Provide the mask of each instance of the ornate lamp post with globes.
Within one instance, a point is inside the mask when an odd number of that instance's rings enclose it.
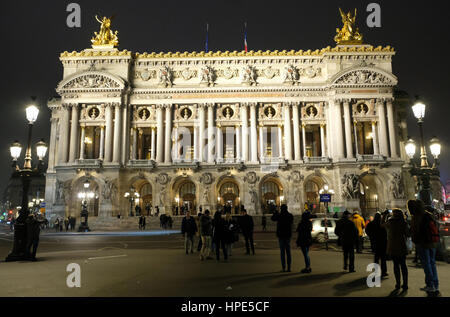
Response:
[[[13,251],[6,257],[5,262],[25,260],[28,260],[26,247],[27,239],[27,233],[25,221],[29,215],[30,209],[28,201],[28,195],[31,179],[35,176],[37,176],[42,173],[43,159],[45,158],[47,150],[47,145],[42,140],[36,144],[36,149],[39,162],[36,168],[32,169],[32,153],[31,149],[32,133],[32,128],[38,117],[39,110],[35,105],[31,105],[26,108],[26,117],[28,121],[28,138],[25,156],[24,165],[22,169],[19,168],[17,161],[19,159],[22,149],[21,145],[17,140],[10,146],[10,151],[13,161],[14,173],[22,179],[22,202],[20,211],[14,227],[14,236]]]
[[[320,197],[320,201],[324,203],[325,207],[325,211],[324,224],[325,230],[324,239],[325,237],[326,250],[328,250],[328,242],[329,238],[328,231],[328,211],[329,213],[328,206],[329,202],[331,202],[331,196],[335,194],[334,190],[329,188],[329,187],[326,183],[323,188],[319,191]]]
[[[425,205],[431,207],[432,205],[432,191],[430,181],[432,177],[439,177],[440,174],[438,169],[439,163],[438,159],[441,152],[441,146],[437,138],[434,136],[430,142],[430,151],[434,158],[434,164],[430,168],[428,161],[428,157],[426,147],[424,140],[423,125],[425,115],[426,105],[417,98],[416,102],[412,107],[414,115],[417,119],[420,132],[420,163],[413,159],[416,152],[416,142],[410,138],[405,145],[405,149],[406,153],[410,159],[412,166],[410,172],[412,176],[417,176],[419,183],[419,193],[417,194],[417,198],[423,201]]]
[[[136,202],[136,204],[139,200],[140,195],[139,194],[132,185],[130,188],[130,191],[125,193],[124,196],[124,197],[128,199],[130,203],[130,212],[129,216],[131,217],[135,216],[133,214],[133,203]]]

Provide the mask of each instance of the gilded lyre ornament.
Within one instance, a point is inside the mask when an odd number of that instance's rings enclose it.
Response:
[[[119,42],[118,41],[118,31],[113,32],[111,29],[111,22],[113,18],[113,17],[109,18],[105,17],[104,16],[102,20],[99,19],[97,15],[95,16],[96,20],[101,24],[99,33],[95,32],[94,31],[95,36],[91,39],[93,46],[97,46],[112,47],[118,46]]]
[[[337,28],[337,34],[334,39],[338,45],[355,45],[363,43],[363,36],[359,33],[359,29],[355,25],[357,12],[356,8],[353,17],[350,11],[346,15],[340,7],[339,9],[342,18],[343,26],[341,29]]]

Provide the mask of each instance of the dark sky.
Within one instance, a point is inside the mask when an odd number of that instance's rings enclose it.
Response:
[[[450,100],[449,15],[449,3],[442,1],[377,1],[382,7],[382,27],[377,29],[368,28],[365,23],[367,15],[366,8],[368,4],[376,1],[329,1],[275,0],[242,1],[232,0],[186,1],[100,0],[80,1],[48,0],[44,1],[2,0],[0,4],[1,63],[0,148],[0,191],[4,189],[10,175],[10,161],[9,144],[17,138],[25,147],[26,133],[25,107],[32,96],[37,96],[41,111],[33,136],[33,144],[41,138],[49,141],[50,113],[46,106],[46,101],[55,94],[55,88],[62,77],[62,68],[58,58],[61,52],[90,48],[90,40],[94,31],[98,31],[98,24],[94,18],[95,14],[108,15],[116,14],[112,29],[119,31],[120,48],[136,52],[169,51],[204,51],[205,25],[209,21],[209,50],[243,50],[243,22],[248,22],[248,45],[251,50],[318,49],[334,45],[335,27],[342,27],[338,10],[339,5],[345,10],[358,9],[358,25],[367,45],[392,45],[398,52],[393,61],[394,74],[399,77],[399,88],[406,91],[412,96],[419,94],[426,102],[428,109],[425,124],[425,138],[429,141],[434,134],[442,141],[441,174],[443,183],[450,178],[450,108],[448,104]],[[67,28],[66,23],[66,6],[73,1],[80,4],[82,12],[81,28]],[[417,139],[417,128],[411,110],[408,117],[410,135]]]

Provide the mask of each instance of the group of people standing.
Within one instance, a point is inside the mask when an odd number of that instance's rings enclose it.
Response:
[[[216,260],[220,262],[220,255],[222,250],[224,261],[227,261],[232,254],[233,244],[239,240],[239,231],[243,234],[246,246],[246,254],[255,254],[253,235],[254,224],[251,216],[247,214],[246,210],[242,208],[242,215],[238,221],[234,220],[230,209],[226,209],[222,211],[216,211],[212,218],[209,210],[205,210],[204,214],[199,213],[197,219],[194,219],[188,211],[182,221],[181,231],[185,238],[185,254],[194,253],[194,237],[198,232],[199,240],[197,250],[200,254],[200,260],[212,259],[211,253],[215,252]]]
[[[75,230],[76,224],[76,218],[71,216],[69,216],[65,219],[59,217],[55,219],[54,226],[56,232],[61,232],[65,229],[66,232],[70,230],[71,231]]]
[[[412,251],[412,245],[408,244],[410,237],[415,246],[416,253],[420,259],[425,275],[425,287],[420,288],[431,296],[440,296],[438,276],[436,268],[436,252],[439,241],[439,233],[431,208],[426,208],[422,200],[412,200],[407,203],[407,208],[411,217],[410,224],[408,224],[408,212],[397,209],[391,211],[387,210],[383,213],[377,213],[374,218],[367,226],[365,230],[370,239],[374,257],[374,263],[380,264],[382,278],[388,278],[387,261],[392,259],[396,284],[395,291],[408,290],[408,270],[405,257]],[[344,269],[355,273],[354,254],[355,245],[360,245],[360,232],[352,214],[346,211],[336,225],[335,232],[338,237],[338,244],[342,246],[344,257]]]

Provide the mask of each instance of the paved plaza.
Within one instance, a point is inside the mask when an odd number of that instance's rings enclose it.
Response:
[[[380,288],[367,288],[366,279],[370,273],[366,271],[366,266],[372,262],[372,255],[367,252],[356,255],[356,273],[347,273],[342,270],[342,254],[332,243],[328,252],[319,245],[315,245],[311,253],[312,273],[308,275],[298,273],[304,266],[303,258],[299,249],[293,249],[293,271],[289,273],[280,273],[281,268],[275,233],[255,233],[256,256],[246,256],[242,239],[236,245],[228,262],[212,260],[201,262],[197,253],[186,255],[183,249],[183,237],[175,231],[161,231],[153,230],[141,232],[92,233],[88,234],[64,233],[42,233],[37,262],[0,263],[1,296],[109,296],[170,297],[174,296],[189,297],[209,296],[230,297],[256,296],[269,297],[385,297],[390,295],[394,288],[394,280],[392,262],[388,262],[389,278],[383,279]],[[425,293],[418,289],[424,285],[423,270],[414,266],[410,257],[408,261],[410,290],[402,296],[413,297],[426,297]],[[69,263],[78,263],[81,268],[81,288],[67,288],[66,280],[69,273],[66,269]],[[450,264],[438,261],[438,271],[443,296],[450,294],[450,287],[448,281],[450,277]],[[0,234],[0,255],[5,258],[12,245],[12,234],[4,230]]]

